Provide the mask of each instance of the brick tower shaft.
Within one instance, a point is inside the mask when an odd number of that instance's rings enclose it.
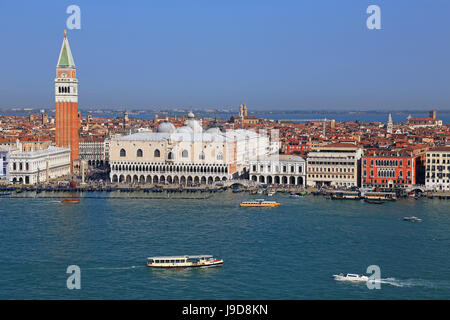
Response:
[[[79,156],[78,150],[80,119],[78,109],[78,81],[76,77],[76,69],[67,37],[66,32],[65,33],[56,69],[55,87],[56,127],[55,140],[58,147],[67,147],[71,149],[71,172],[73,169],[73,163]]]

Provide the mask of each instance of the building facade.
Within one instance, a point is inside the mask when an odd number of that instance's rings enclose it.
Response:
[[[88,137],[84,138],[80,138],[79,145],[79,160],[85,160],[88,166],[98,167],[102,166],[106,164],[106,156],[105,139],[102,137]]]
[[[356,187],[360,186],[360,163],[362,154],[362,150],[358,146],[348,143],[335,143],[324,146],[315,148],[314,151],[309,152],[307,160],[307,186],[318,187],[326,186],[343,187]]]
[[[450,146],[444,146],[440,147],[436,147],[426,152],[426,158],[425,185],[427,189],[432,190],[450,190]]]
[[[436,111],[434,110],[430,110],[429,113],[429,117],[423,118],[412,118],[410,115],[408,118],[408,124],[413,128],[427,127],[431,127],[442,126],[442,120],[436,118]]]
[[[18,150],[12,151],[10,155],[10,180],[13,182],[18,182],[26,184],[36,184],[49,181],[56,178],[69,174],[71,169],[71,151],[69,148],[65,148],[50,146],[48,149],[31,152],[21,152]]]
[[[10,159],[10,148],[6,147],[0,147],[0,182],[6,183],[10,181],[9,163]]]
[[[273,155],[271,156],[263,157],[249,161],[249,170],[250,180],[266,184],[279,184],[297,186],[306,186],[306,160],[302,157],[290,155]]]
[[[402,188],[414,185],[416,185],[418,180],[419,160],[414,156],[406,152],[398,152],[386,150],[378,150],[369,152],[362,157],[362,186],[367,188],[371,186],[389,188]]]
[[[79,157],[79,139],[78,139],[80,124],[80,116],[78,110],[78,80],[76,77],[76,69],[73,58],[67,38],[66,31],[65,33],[56,69],[56,78],[54,82],[55,90],[55,103],[56,107],[55,111],[56,125],[55,139],[57,147],[66,147],[71,149],[71,170],[73,167],[73,161]]]
[[[110,177],[112,182],[125,183],[164,183],[188,185],[197,184],[211,184],[215,182],[228,180],[245,174],[248,169],[248,161],[254,157],[266,155],[269,149],[269,139],[252,131],[244,130],[230,130],[226,132],[214,127],[204,131],[199,123],[190,112],[184,126],[176,129],[173,124],[167,121],[163,122],[158,126],[157,131],[152,133],[144,132],[113,138],[109,145],[109,158],[111,170]]]

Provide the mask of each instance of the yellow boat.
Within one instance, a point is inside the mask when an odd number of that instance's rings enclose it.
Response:
[[[249,201],[245,201],[240,204],[240,207],[276,207],[280,205],[281,204],[274,201],[266,201],[263,199],[257,199],[255,200]]]

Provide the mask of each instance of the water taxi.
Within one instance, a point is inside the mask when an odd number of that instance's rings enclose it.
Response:
[[[225,262],[221,259],[216,259],[211,255],[186,255],[184,256],[161,256],[151,257],[147,258],[147,266],[154,268],[204,268],[209,267],[220,266]]]
[[[267,201],[263,199],[255,199],[257,200],[245,201],[240,204],[240,207],[276,207],[280,205],[281,204],[274,201]]]
[[[341,273],[338,275],[333,275],[334,279],[338,281],[344,281],[361,282],[365,282],[369,281],[369,279],[368,277],[361,274],[360,275],[356,274],[345,274]]]
[[[78,199],[65,199],[60,202],[62,203],[78,203],[81,201]]]

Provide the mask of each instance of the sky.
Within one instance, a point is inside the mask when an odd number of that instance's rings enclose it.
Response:
[[[74,0],[9,1],[0,0],[0,108],[15,107],[29,107],[40,108],[53,106],[55,69],[68,17],[67,6],[75,4],[81,8],[81,30],[68,30],[68,38],[77,69],[80,108],[172,109],[177,108],[238,108],[239,104],[246,103],[249,110],[394,110],[450,110],[450,0],[397,0],[393,1],[371,0],[169,0],[88,1]],[[365,9],[373,3],[381,8],[381,30],[369,30],[365,24],[369,16]]]

